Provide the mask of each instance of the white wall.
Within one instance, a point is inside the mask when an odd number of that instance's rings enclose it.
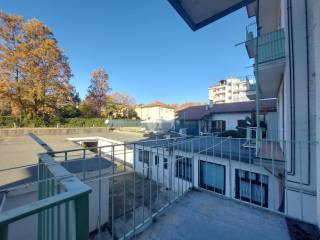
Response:
[[[319,159],[319,145],[315,143],[319,136],[319,128],[317,127],[319,107],[319,89],[316,72],[319,71],[319,38],[316,37],[319,26],[315,21],[319,21],[319,1],[315,0],[307,1],[291,0],[292,6],[289,8],[287,0],[281,0],[281,21],[285,30],[286,56],[286,65],[282,83],[279,89],[278,95],[279,101],[279,138],[288,141],[284,147],[287,164],[287,207],[288,215],[294,217],[310,222],[316,223],[317,219],[315,211],[317,205],[316,180],[320,167],[316,170],[317,159]],[[292,17],[292,28],[289,28],[288,15],[288,11],[291,11]],[[318,215],[320,216],[320,208],[318,209]],[[292,43],[290,48],[288,43]],[[297,144],[292,144],[293,140]],[[320,222],[320,217],[318,217],[318,221]]]
[[[142,120],[150,120],[154,121],[159,120],[174,120],[175,116],[175,112],[174,109],[170,108],[154,106],[155,107],[138,107],[134,110],[137,112],[138,117]]]
[[[314,53],[314,66],[316,66],[314,69],[314,74],[310,75],[314,78],[315,86],[314,88],[316,93],[315,96],[315,115],[316,113],[315,120],[315,137],[316,141],[320,142],[320,66],[320,13],[320,0],[311,0],[309,10],[312,20],[309,28],[313,31],[309,36],[312,43],[311,52]],[[316,153],[317,165],[316,171],[317,179],[317,218],[318,228],[320,225],[320,167],[320,148],[318,143],[318,145],[316,149]]]
[[[145,176],[159,182],[160,184],[164,184],[167,187],[171,188],[171,191],[182,193],[187,191],[192,186],[192,182],[181,179],[175,176],[175,164],[176,160],[175,156],[179,154],[179,152],[175,152],[175,154],[169,156],[169,153],[162,148],[158,148],[158,153],[156,148],[144,147],[136,145],[135,152],[135,165],[134,169]],[[150,152],[149,158],[150,160],[150,166],[147,164],[139,161],[139,149]],[[168,158],[168,168],[164,169],[163,159]],[[159,164],[155,166],[155,157],[157,154],[159,157]]]
[[[102,154],[106,154],[106,157],[111,158],[113,154],[112,152],[114,151],[115,160],[122,161],[132,165],[133,163],[133,153],[132,149],[130,145],[124,145],[124,142],[106,138],[100,137],[82,137],[78,138],[67,138],[67,140],[75,142],[79,144],[80,145],[82,145],[82,142],[89,141],[97,141],[98,143],[98,147],[102,147],[101,150]]]
[[[238,120],[245,120],[247,116],[248,117],[251,117],[251,113],[224,113],[222,114],[213,114],[212,119],[212,121],[217,120],[222,120],[226,121],[226,130],[236,130],[237,124],[238,126]]]
[[[274,140],[278,140],[278,112],[270,112],[265,115],[265,118],[267,126],[267,139]]]
[[[236,169],[244,170],[268,176],[269,180],[268,185],[268,208],[277,211],[280,204],[280,199],[279,190],[280,182],[278,178],[273,175],[266,169],[260,165],[250,164],[243,162],[239,163],[238,161],[230,160],[226,158],[208,156],[200,154],[194,154],[193,162],[194,166],[193,172],[194,180],[194,187],[199,188],[199,164],[200,160],[219,164],[225,166],[225,196],[235,198],[235,175]],[[135,170],[150,178],[152,175],[152,179],[168,187],[173,186],[173,191],[185,192],[192,186],[192,182],[186,181],[179,178],[175,177],[175,155],[191,158],[193,155],[189,152],[175,150],[170,157],[168,152],[161,148],[154,148],[144,147],[143,150],[150,151],[151,161],[151,172],[148,165],[145,163],[143,169],[143,162],[140,162],[138,153],[141,146],[137,145],[135,153]],[[163,169],[163,159],[165,156],[168,160],[168,169]],[[159,166],[154,165],[156,155],[159,155]],[[149,176],[147,171],[149,169]]]

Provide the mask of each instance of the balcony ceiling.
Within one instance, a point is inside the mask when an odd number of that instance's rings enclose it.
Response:
[[[280,10],[280,0],[259,0],[259,24],[261,27],[261,34],[263,34],[274,31],[278,29],[280,24],[279,22]],[[248,17],[252,17],[257,15],[257,3],[256,1],[251,3],[246,6]]]
[[[255,1],[256,0],[168,0],[170,3],[185,21],[189,25],[191,29],[195,31],[223,17]]]
[[[279,22],[280,8],[280,1],[278,0],[260,0],[259,3],[259,23],[261,27],[261,34],[263,34],[271,32],[277,30],[280,26]]]
[[[281,59],[263,64],[259,64],[259,80],[260,88],[259,86],[260,91],[259,91],[261,95],[260,96],[261,99],[266,98],[276,98],[278,95],[278,91],[283,77],[283,73],[285,65],[285,59]]]

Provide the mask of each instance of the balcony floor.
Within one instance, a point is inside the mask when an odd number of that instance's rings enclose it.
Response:
[[[278,239],[285,240],[290,238],[285,218],[280,215],[252,207],[205,192],[192,191],[188,193],[180,200],[167,209],[144,231],[138,235],[136,239],[144,239],[157,240],[164,239],[168,240],[173,239],[236,239],[256,239],[265,240]]]

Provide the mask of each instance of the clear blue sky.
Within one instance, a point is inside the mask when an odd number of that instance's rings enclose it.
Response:
[[[104,67],[110,75],[110,85],[114,91],[125,92],[133,96],[139,104],[157,100],[169,103],[180,103],[188,101],[207,101],[208,94],[207,90],[208,86],[228,76],[244,76],[252,73],[252,69],[247,67],[253,64],[248,58],[244,45],[238,47],[234,45],[245,40],[245,26],[253,20],[248,19],[244,8],[196,32],[192,32],[166,0],[23,0],[0,0],[0,9],[12,14],[22,15],[27,19],[36,18],[48,25],[53,31],[61,47],[69,58],[73,74],[72,82],[84,99],[90,79],[90,72],[99,67]]]

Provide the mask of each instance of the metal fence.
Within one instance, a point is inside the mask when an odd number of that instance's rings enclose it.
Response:
[[[92,188],[92,193],[89,199],[90,200],[89,209],[94,212],[93,205],[98,209],[95,217],[89,219],[89,223],[92,234],[102,236],[107,239],[111,239],[126,238],[134,236],[148,223],[168,206],[186,193],[192,186],[192,181],[184,182],[180,179],[172,178],[174,164],[172,152],[172,147],[176,145],[181,145],[185,143],[184,138],[175,138],[173,139],[166,139],[142,141],[133,143],[118,144],[80,149],[74,149],[63,151],[52,152],[56,161],[60,163],[72,172],[76,173],[79,178],[86,184]],[[139,161],[139,153],[148,151],[148,156],[143,161]],[[165,164],[162,160],[160,166],[160,159],[168,159]],[[156,155],[158,160],[157,165],[155,161]],[[185,162],[187,158],[181,157]],[[168,171],[162,171],[165,167]]]
[[[110,119],[108,120],[107,121],[107,125],[111,127],[117,128],[126,127],[140,127],[141,125],[141,121],[139,120],[122,119]]]

